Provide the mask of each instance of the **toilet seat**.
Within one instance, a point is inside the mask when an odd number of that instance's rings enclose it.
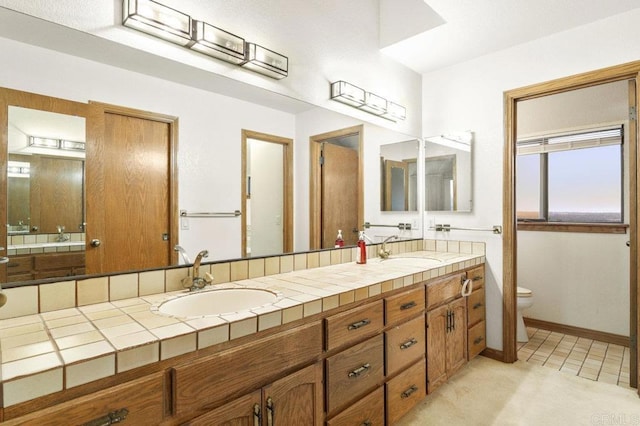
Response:
[[[522,287],[517,287],[517,297],[532,297],[532,291],[529,289]]]

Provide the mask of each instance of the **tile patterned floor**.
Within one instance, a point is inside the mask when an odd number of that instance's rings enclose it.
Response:
[[[629,361],[630,353],[628,347],[608,343],[534,328],[528,327],[529,343],[518,343],[518,359],[551,368],[587,379],[614,384],[624,387],[629,387]]]

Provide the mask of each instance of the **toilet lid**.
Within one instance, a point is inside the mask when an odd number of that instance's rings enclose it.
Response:
[[[517,287],[517,296],[520,297],[531,297],[532,295],[532,291],[529,289],[522,287]]]

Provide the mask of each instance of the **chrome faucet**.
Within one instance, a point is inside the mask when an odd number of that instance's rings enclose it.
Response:
[[[386,243],[390,241],[391,240],[396,239],[399,237],[397,235],[393,235],[384,239],[382,243],[381,247],[378,253],[379,257],[383,259],[387,259],[391,253],[391,250],[386,248]]]
[[[181,256],[185,264],[189,264],[191,263],[190,259],[188,255],[183,247],[179,245],[175,245],[174,247],[174,251],[178,252]]]
[[[64,242],[69,240],[70,238],[70,236],[64,234],[65,228],[63,225],[58,225],[56,226],[58,234],[57,239],[56,237],[57,242]]]
[[[193,264],[193,278],[190,282],[189,290],[193,291],[201,289],[205,287],[205,285],[209,284],[214,280],[210,273],[206,273],[204,278],[200,276],[200,271],[199,271],[202,259],[208,257],[208,250],[201,250],[197,255],[195,260]],[[186,277],[188,283],[189,282],[188,277]]]

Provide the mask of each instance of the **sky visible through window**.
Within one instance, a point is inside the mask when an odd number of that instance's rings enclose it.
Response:
[[[549,221],[570,222],[618,222],[622,221],[621,145],[613,145],[548,153],[548,197]],[[518,217],[522,219],[544,219],[540,210],[540,197],[544,195],[541,188],[540,163],[543,157],[539,154],[517,156],[517,189]]]

